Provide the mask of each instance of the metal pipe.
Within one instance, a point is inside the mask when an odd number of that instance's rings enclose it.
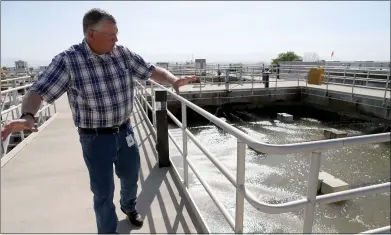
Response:
[[[167,114],[174,122],[179,128],[182,128],[182,124],[171,112],[167,110]]]
[[[390,78],[390,69],[388,72],[387,79],[385,87],[384,100],[384,105],[386,103],[387,95],[386,97],[387,94],[388,86]]]
[[[168,134],[170,138],[174,144],[177,148],[181,155],[183,155],[183,152],[178,143],[175,139],[175,138],[171,133],[169,130]]]
[[[253,71],[251,75],[251,95],[255,94],[254,93],[254,68]]]
[[[379,192],[384,192],[389,190],[391,185],[389,181],[385,183],[379,184],[353,189],[351,189],[339,192],[322,195],[316,197],[316,202],[320,204],[326,204],[338,201],[349,199],[353,197],[357,197],[371,194]]]
[[[239,190],[243,193],[245,198],[253,207],[262,212],[272,214],[277,214],[284,213],[296,210],[301,209],[310,202],[305,198],[289,202],[277,204],[272,204],[260,202],[253,194],[244,187]]]
[[[360,233],[361,234],[390,234],[391,230],[391,226],[389,226],[391,225],[375,229],[370,230]]]
[[[236,201],[235,222],[235,228],[234,230],[236,234],[241,233],[243,233],[244,211],[244,196],[241,192],[241,189],[244,188],[245,182],[245,166],[246,148],[246,144],[245,144],[239,140],[237,140],[237,160],[236,181]]]
[[[316,202],[318,180],[320,167],[321,157],[321,153],[319,152],[313,152],[311,157],[310,160],[310,169],[308,178],[307,191],[307,195],[306,197],[309,203],[306,205],[304,217],[303,233],[307,234],[312,233],[312,229]]]
[[[22,89],[27,88],[31,86],[32,86],[32,84],[28,84],[28,85],[19,86],[19,87],[12,88],[5,90],[1,91],[1,94],[6,94],[10,92],[17,91]]]
[[[145,104],[145,111],[148,112],[148,109],[152,110],[152,106],[148,103],[144,96],[139,97],[142,99]]]
[[[353,83],[352,81],[353,85],[352,83],[352,89],[351,96],[353,97],[355,83],[356,75],[356,71],[354,72]]]
[[[151,94],[152,108],[152,115],[153,125],[156,130],[156,104],[155,99],[154,88],[154,84],[152,83],[150,83],[151,91],[152,96]]]
[[[152,131],[153,136],[155,141],[157,140],[157,132],[155,128],[153,128],[153,125],[149,120],[144,110],[143,109],[142,105],[138,99],[138,98],[133,99],[135,100],[137,105],[143,116],[146,121],[147,125],[149,126]]]
[[[184,184],[187,189],[189,185],[188,174],[188,168],[187,157],[188,153],[187,148],[187,132],[186,134],[187,126],[187,108],[185,103],[183,102],[181,102],[182,121],[182,128],[181,126],[182,134],[182,140],[183,148],[182,146],[183,152],[182,154],[183,158],[184,177]]]

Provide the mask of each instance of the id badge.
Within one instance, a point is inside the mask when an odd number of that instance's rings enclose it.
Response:
[[[133,134],[129,134],[125,137],[127,142],[128,147],[132,147],[134,144],[134,139],[132,135]]]
[[[127,127],[127,136],[125,137],[127,142],[128,147],[132,147],[133,146],[135,142],[132,134],[130,125],[128,122]]]

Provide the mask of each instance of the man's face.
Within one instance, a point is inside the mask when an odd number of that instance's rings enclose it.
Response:
[[[115,45],[115,44],[118,40],[117,38],[118,30],[117,26],[109,21],[103,21],[97,29],[90,30],[89,35],[90,40],[95,46],[99,51],[101,53],[107,53],[111,51]]]

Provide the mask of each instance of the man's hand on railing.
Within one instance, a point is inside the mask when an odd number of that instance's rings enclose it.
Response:
[[[2,141],[5,141],[10,134],[16,132],[24,131],[25,130],[29,130],[33,132],[37,132],[39,130],[38,129],[34,127],[34,119],[31,117],[27,116],[21,119],[18,119],[10,121],[8,124],[4,125],[3,129],[1,131],[1,137]]]
[[[194,76],[186,76],[182,78],[177,80],[178,81],[174,82],[173,87],[175,90],[178,95],[179,93],[179,89],[180,87],[188,84],[188,83],[196,81],[196,77]]]

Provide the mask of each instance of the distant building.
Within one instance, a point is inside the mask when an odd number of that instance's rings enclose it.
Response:
[[[198,69],[202,69],[200,70],[206,69],[206,59],[195,59],[195,68]]]
[[[18,60],[19,61],[15,61],[15,73],[28,73],[29,71],[28,65],[26,61]]]
[[[10,72],[15,72],[16,70],[16,68],[14,67],[7,67],[7,71]]]

